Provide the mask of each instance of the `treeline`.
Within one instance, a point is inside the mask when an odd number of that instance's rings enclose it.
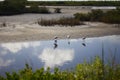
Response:
[[[108,23],[119,24],[120,24],[120,8],[118,8],[114,10],[110,10],[105,12],[101,10],[93,10],[90,12],[86,14],[80,13],[78,13],[74,14],[74,16],[75,18],[80,20],[81,21],[96,21]]]
[[[8,15],[15,14],[23,13],[24,9],[25,11],[25,7],[26,1],[24,0],[6,0],[0,3],[0,15],[6,15],[10,14]]]
[[[0,2],[0,15],[11,15],[25,13],[50,13],[50,11],[45,7],[37,7],[40,6],[120,6],[120,1],[78,1],[80,2],[72,1],[56,1],[50,2],[48,1],[44,2],[46,1],[33,2],[29,2],[26,0],[6,0],[2,2]],[[25,7],[28,6],[32,6],[28,8]]]
[[[70,0],[72,1],[51,1],[53,2],[49,1],[44,1],[38,2],[40,1],[36,2],[29,2],[27,3],[31,5],[34,4],[42,5],[46,6],[44,5],[51,6],[120,6],[120,1],[74,1]]]

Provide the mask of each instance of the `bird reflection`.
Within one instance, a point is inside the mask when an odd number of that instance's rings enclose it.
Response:
[[[57,41],[58,37],[56,35],[54,38],[54,48],[55,50],[58,46]]]
[[[58,47],[57,40],[56,38],[54,41],[54,49],[56,49]]]
[[[68,41],[69,46],[70,45],[70,41]]]
[[[84,43],[81,44],[86,47],[86,44]]]
[[[66,36],[68,40],[68,44],[70,45],[70,41],[69,38],[70,40],[70,35],[68,35]]]
[[[86,46],[86,42],[85,41],[86,37],[83,37],[82,40],[83,40],[82,44],[85,48]]]
[[[58,44],[56,43],[54,43],[54,48],[55,50],[58,46]]]

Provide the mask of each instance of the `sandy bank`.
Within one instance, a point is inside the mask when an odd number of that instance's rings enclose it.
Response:
[[[28,41],[45,40],[51,40],[55,37],[53,36],[58,36],[60,40],[61,39],[66,39],[66,36],[69,35],[72,37],[70,38],[80,38],[85,36],[86,37],[95,37],[99,36],[114,35],[120,35],[120,28],[116,28],[114,25],[102,23],[90,22],[88,23],[85,24],[87,25],[83,25],[71,27],[67,26],[69,27],[62,27],[58,26],[50,27],[42,27],[36,24],[27,24],[17,25],[13,28],[14,27],[10,27],[0,28],[0,40],[1,44],[3,42],[9,42]]]

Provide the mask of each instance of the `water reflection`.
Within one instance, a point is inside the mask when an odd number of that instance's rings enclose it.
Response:
[[[62,66],[65,62],[72,61],[74,57],[74,50],[72,49],[54,49],[56,50],[50,48],[44,49],[42,53],[38,56],[40,60],[41,58],[42,62],[46,63],[44,65],[45,70],[47,67],[54,68],[56,66]]]
[[[5,60],[0,57],[0,68],[3,67],[9,66],[10,64],[14,62],[14,60],[12,59]]]
[[[75,67],[76,64],[82,63],[86,58],[86,61],[90,61],[91,59],[92,58],[97,55],[101,57],[102,49],[102,44],[104,44],[105,62],[107,62],[107,61],[115,52],[116,60],[115,58],[116,63],[120,63],[120,58],[119,60],[120,54],[120,36],[117,36],[116,35],[112,36],[98,37],[93,38],[81,39],[83,38],[77,39],[71,39],[67,38],[64,40],[60,40],[56,39],[48,41],[27,42],[11,43],[4,43],[0,44],[0,74],[1,74],[7,71],[11,72],[12,70],[16,71],[20,69],[24,68],[26,62],[30,63],[30,65],[34,65],[31,67],[35,70],[42,67],[46,68],[49,67],[53,68],[57,66],[58,67],[62,69],[68,69],[72,67]],[[115,49],[117,49],[116,52],[115,51]]]
[[[86,47],[86,44],[84,43],[81,44]]]
[[[24,48],[28,48],[31,47],[36,48],[34,47],[40,46],[40,42],[34,42],[34,45],[33,42],[25,43],[26,42],[22,42],[20,43],[5,43],[0,45],[4,50],[8,50],[13,53],[14,53],[14,54],[18,52]]]
[[[70,45],[70,41],[68,39],[68,45]]]
[[[54,49],[56,49],[58,47],[57,40],[56,38],[54,41]]]

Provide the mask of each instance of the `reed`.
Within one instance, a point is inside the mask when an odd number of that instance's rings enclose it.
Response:
[[[37,23],[42,26],[53,26],[57,25],[66,26],[72,26],[70,27],[78,25],[80,25],[84,24],[77,19],[71,18],[67,18],[63,17],[57,20],[58,19],[55,19],[48,20],[42,19],[38,20]]]

